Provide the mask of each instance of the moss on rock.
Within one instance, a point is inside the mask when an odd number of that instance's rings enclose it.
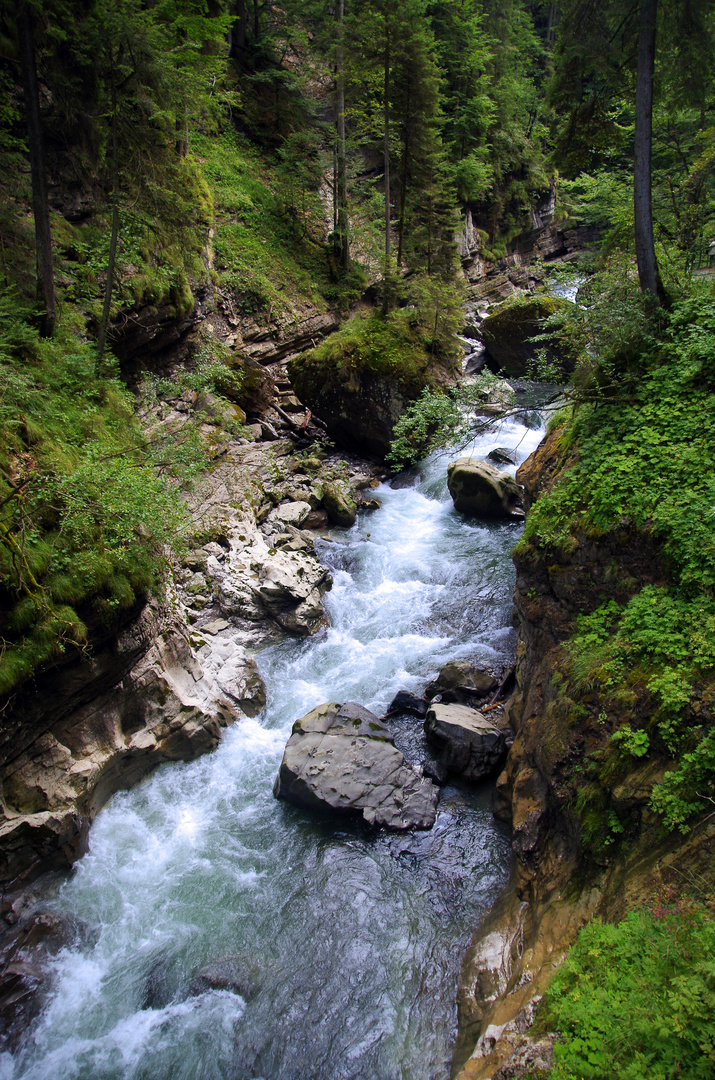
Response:
[[[564,374],[574,369],[574,360],[560,341],[558,333],[552,334],[542,342],[534,342],[534,338],[545,333],[546,320],[568,307],[568,301],[548,294],[527,297],[507,303],[485,318],[481,327],[482,339],[494,363],[510,377],[520,377],[531,373],[530,368],[534,363],[540,350],[545,349],[547,361],[558,366]]]

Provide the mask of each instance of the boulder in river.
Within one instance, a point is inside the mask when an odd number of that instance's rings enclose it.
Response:
[[[493,673],[464,660],[449,661],[441,670],[437,679],[426,687],[425,696],[428,700],[432,700],[439,694],[443,702],[467,703],[487,695],[497,688],[498,682]]]
[[[419,697],[405,690],[400,690],[393,699],[388,708],[388,714],[402,713],[411,715],[421,719],[426,718],[427,706],[427,702],[423,697]]]
[[[257,995],[261,985],[260,972],[256,966],[240,955],[211,962],[197,972],[190,984],[190,994],[196,996],[210,991],[223,990],[237,994],[248,1001]]]
[[[494,447],[487,456],[488,460],[492,461],[497,465],[516,465],[518,461],[516,452],[510,449],[502,447]]]
[[[545,350],[548,360],[557,364],[565,372],[573,371],[574,361],[559,334],[555,332],[540,342],[533,341],[535,336],[544,334],[546,320],[554,314],[567,308],[570,304],[565,299],[553,296],[538,296],[528,295],[516,301],[508,302],[496,311],[486,316],[481,325],[481,338],[494,365],[511,377],[517,378],[526,376],[531,361],[535,360],[540,351]]]
[[[455,508],[466,515],[490,519],[513,519],[523,517],[522,496],[520,487],[508,473],[501,472],[487,462],[471,457],[464,456],[448,464],[448,486]]]
[[[440,763],[451,773],[460,775],[465,779],[476,781],[484,779],[493,773],[500,764],[507,750],[506,733],[488,720],[481,712],[462,705],[433,704],[428,711],[425,723],[425,732],[429,742],[438,750]]]
[[[339,482],[339,481],[325,483],[323,494],[323,505],[328,515],[330,522],[336,525],[344,527],[350,527],[355,524],[357,513],[357,505],[348,486]]]
[[[358,704],[349,702],[345,704],[327,703],[319,706],[294,723],[274,787],[274,795],[301,807],[361,817],[368,824],[398,830],[431,828],[435,820],[438,789],[416,769],[407,764],[401,752],[394,746],[392,733],[375,715]]]

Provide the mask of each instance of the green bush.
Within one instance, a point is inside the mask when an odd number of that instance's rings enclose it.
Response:
[[[647,336],[637,328],[639,379],[628,378],[616,395],[581,405],[567,419],[562,443],[579,452],[550,493],[539,499],[530,512],[518,551],[527,556],[531,549],[556,562],[586,537],[596,542],[607,534],[649,533],[662,546],[661,568],[655,567],[657,583],[640,587],[624,606],[608,600],[593,614],[581,617],[568,648],[570,658],[562,693],[578,697],[585,687],[598,693],[599,708],[626,721],[650,756],[677,765],[654,791],[652,803],[668,827],[688,828],[691,818],[711,805],[708,800],[715,794],[715,754],[713,746],[715,659],[715,431],[708,419],[715,414],[715,390],[711,376],[715,366],[715,299],[707,289],[676,304],[663,327]],[[607,752],[598,770],[601,787],[608,789],[614,760]],[[613,754],[621,754],[628,742],[625,734],[612,744]],[[623,702],[634,696],[637,715],[630,716]],[[579,805],[589,801],[582,790]]]
[[[715,1074],[715,922],[705,909],[682,903],[673,908],[655,904],[649,911],[633,912],[617,926],[594,920],[581,931],[568,957],[550,984],[537,1018],[538,1030],[559,1031],[551,1080],[706,1080]]]

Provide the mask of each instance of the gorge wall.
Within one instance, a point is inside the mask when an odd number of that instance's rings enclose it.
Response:
[[[591,612],[610,598],[624,604],[637,588],[664,579],[663,558],[658,544],[647,532],[625,528],[595,539],[582,533],[573,551],[554,560],[533,547],[515,554],[514,618],[517,631],[517,686],[506,711],[516,737],[495,791],[495,814],[513,826],[511,882],[483,925],[478,929],[464,959],[459,994],[459,1037],[453,1061],[453,1075],[461,1080],[508,1080],[525,1076],[550,1065],[553,1036],[533,1038],[528,1034],[536,1007],[550,979],[572,945],[579,929],[595,915],[614,922],[667,887],[679,890],[686,876],[695,878],[707,868],[715,853],[715,824],[705,819],[686,836],[665,833],[648,804],[653,784],[663,777],[664,767],[656,762],[641,767],[636,760],[612,791],[616,805],[629,813],[630,829],[624,843],[614,845],[613,855],[595,855],[584,842],[573,793],[583,761],[609,740],[595,702],[585,694],[577,715],[560,701],[559,674],[567,666],[567,642],[579,614]],[[568,461],[556,427],[517,473],[530,505],[553,484]]]

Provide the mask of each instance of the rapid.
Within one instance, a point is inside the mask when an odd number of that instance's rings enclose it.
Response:
[[[461,957],[473,930],[508,878],[510,835],[490,814],[491,787],[444,786],[433,830],[404,835],[375,834],[341,819],[324,821],[274,800],[271,789],[293,721],[321,701],[357,701],[381,715],[399,688],[420,692],[446,661],[461,658],[502,668],[513,658],[515,640],[510,620],[514,572],[510,556],[522,526],[469,521],[454,512],[446,487],[447,455],[434,455],[399,486],[380,485],[381,509],[360,515],[356,526],[315,544],[321,560],[331,568],[335,584],[326,599],[331,627],[310,640],[284,640],[257,655],[269,702],[260,718],[243,720],[225,732],[218,751],[191,763],[163,766],[136,789],[116,795],[92,826],[89,851],[54,891],[49,906],[78,922],[82,942],[53,958],[53,987],[46,1008],[18,1051],[0,1055],[1,1080],[447,1080],[456,1021],[455,996]],[[482,458],[496,445],[514,448],[522,462],[544,433],[510,420],[481,437],[468,451]],[[244,973],[245,991],[196,988],[195,975],[207,964],[228,959]],[[423,753],[420,721],[398,721],[397,744],[413,762]]]

